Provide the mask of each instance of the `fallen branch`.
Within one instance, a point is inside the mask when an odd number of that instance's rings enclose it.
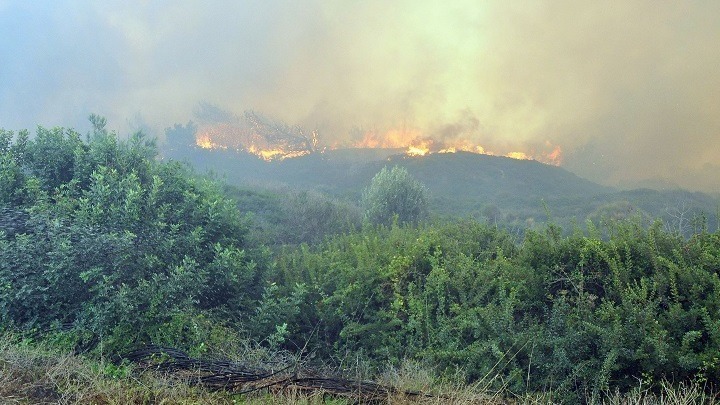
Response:
[[[172,348],[157,346],[147,346],[124,355],[122,358],[134,363],[165,372],[178,372],[182,371],[195,373],[197,383],[211,389],[220,389],[245,394],[263,389],[303,391],[308,392],[319,392],[335,396],[350,397],[363,401],[382,401],[392,395],[402,395],[410,397],[440,397],[420,392],[404,391],[370,381],[361,381],[335,377],[313,376],[299,376],[297,370],[292,373],[288,372],[292,364],[275,371],[250,367],[237,362],[210,360],[192,358],[185,352]]]

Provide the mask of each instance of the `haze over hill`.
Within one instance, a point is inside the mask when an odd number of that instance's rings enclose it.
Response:
[[[693,218],[703,214],[712,230],[717,226],[717,216],[720,200],[707,194],[680,190],[660,191],[641,189],[622,191],[586,180],[562,168],[534,161],[466,152],[434,153],[423,156],[408,155],[404,149],[337,149],[311,153],[301,156],[268,162],[250,152],[225,149],[208,149],[196,146],[181,148],[166,149],[166,157],[187,161],[201,171],[211,171],[230,184],[242,188],[287,190],[314,190],[354,203],[359,202],[363,191],[380,169],[397,165],[405,168],[428,188],[431,210],[437,216],[474,216],[493,222],[523,227],[546,221],[549,213],[552,220],[568,227],[573,223],[583,223],[587,218],[596,221],[634,217],[650,221],[656,218],[662,218],[668,227],[686,232],[691,232]],[[170,130],[169,140],[183,132]]]
[[[291,124],[318,130],[320,143],[329,146],[355,141],[355,134],[375,133],[381,143],[397,136],[479,146],[503,156],[512,152],[546,154],[562,149],[564,167],[586,178],[609,185],[677,185],[691,190],[720,191],[720,98],[720,47],[714,46],[720,36],[720,2],[683,3],[638,1],[617,3],[542,1],[531,4],[500,1],[398,2],[214,2],[172,1],[98,3],[87,1],[32,2],[0,0],[0,126],[10,129],[32,128],[37,124],[71,126],[86,132],[86,117],[93,112],[103,115],[122,133],[141,127],[160,137],[165,126],[187,122],[199,100],[217,104],[237,114],[252,108]]]

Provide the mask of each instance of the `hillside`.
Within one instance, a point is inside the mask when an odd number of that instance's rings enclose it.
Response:
[[[233,186],[313,190],[353,202],[359,201],[363,189],[383,166],[401,165],[427,186],[430,196],[430,205],[433,212],[441,216],[470,216],[481,217],[493,222],[502,222],[523,226],[546,220],[548,211],[555,221],[567,226],[573,221],[582,222],[586,219],[621,218],[638,215],[644,218],[662,218],[668,223],[676,221],[672,226],[688,231],[692,217],[703,213],[713,229],[717,226],[717,199],[706,194],[686,192],[681,190],[663,191],[644,189],[621,191],[586,180],[562,168],[532,161],[462,152],[447,154],[432,154],[421,157],[408,157],[398,149],[348,149],[332,150],[280,161],[266,162],[251,155],[232,151],[193,148],[180,151],[172,151],[165,156],[186,161],[201,171],[212,171]]]

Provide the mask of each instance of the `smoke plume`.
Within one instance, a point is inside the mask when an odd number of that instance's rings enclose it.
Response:
[[[240,116],[246,110],[254,110],[287,123],[317,130],[326,145],[350,142],[355,128],[411,128],[433,139],[467,139],[493,150],[529,150],[560,144],[565,155],[564,166],[586,178],[621,186],[674,184],[697,190],[720,192],[720,34],[720,2],[625,1],[619,2],[540,1],[536,2],[476,1],[421,2],[405,0],[393,1],[124,1],[93,2],[85,0],[42,2],[0,0],[0,126],[10,129],[31,128],[38,124],[87,128],[86,117],[93,112],[106,116],[120,132],[143,127],[161,137],[163,128],[190,120],[200,101],[219,106]]]

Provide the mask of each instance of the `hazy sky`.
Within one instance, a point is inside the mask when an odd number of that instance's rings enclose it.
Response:
[[[563,166],[587,178],[610,184],[633,185],[645,179],[665,181],[693,189],[720,192],[720,1],[632,1],[349,1],[14,1],[0,0],[0,126],[9,129],[62,125],[87,131],[86,117],[92,112],[107,116],[111,127],[124,131],[144,123],[161,135],[163,128],[188,121],[199,102],[208,102],[237,113],[250,108],[293,124],[319,128],[326,142],[345,139],[353,127],[385,129],[402,126],[414,128],[431,137],[463,137],[493,148],[527,150],[549,143],[562,146],[565,158]]]

